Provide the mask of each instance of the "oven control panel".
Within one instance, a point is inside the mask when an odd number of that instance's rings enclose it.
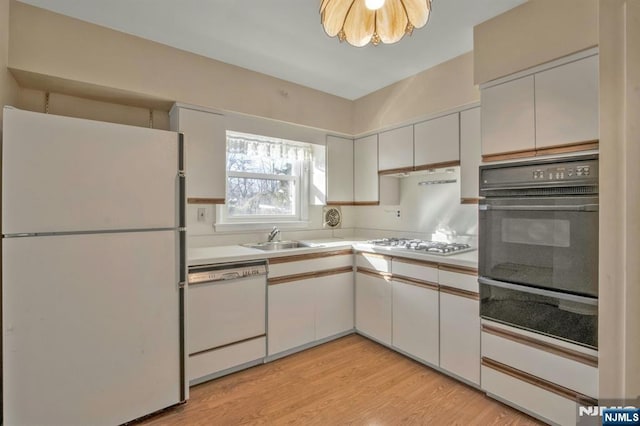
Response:
[[[591,166],[587,164],[588,165],[577,165],[574,167],[565,167],[537,168],[533,169],[532,176],[533,180],[544,180],[553,181],[590,176],[591,172]]]
[[[576,193],[597,193],[598,177],[598,154],[591,154],[572,157],[567,157],[552,159],[539,159],[528,161],[487,165],[480,166],[480,191],[482,196],[497,195],[494,191],[511,190],[523,190],[529,188],[547,188],[554,187],[575,188]],[[566,194],[572,190],[564,190]]]

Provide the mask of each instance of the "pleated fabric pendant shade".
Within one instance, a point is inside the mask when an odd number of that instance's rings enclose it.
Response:
[[[340,41],[346,41],[353,46],[361,47],[371,43],[377,46],[380,42],[387,44],[395,43],[402,39],[405,34],[411,34],[413,29],[425,26],[429,18],[431,7],[431,0],[322,0],[320,8],[321,21],[325,31],[331,37],[337,36]]]

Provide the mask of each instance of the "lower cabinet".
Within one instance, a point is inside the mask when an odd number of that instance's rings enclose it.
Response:
[[[289,349],[309,343],[315,340],[315,317],[314,280],[309,279],[289,282],[268,286],[268,355],[272,355]]]
[[[268,286],[267,356],[271,356],[304,347],[318,341],[353,330],[354,326],[354,303],[353,256],[350,249],[337,251],[270,259]]]
[[[356,274],[355,285],[356,289],[355,320],[357,330],[370,337],[386,345],[391,345],[392,327],[392,289],[387,277],[383,276],[378,273],[362,270],[359,268]]]
[[[440,368],[474,385],[480,385],[480,327],[479,304],[479,288],[477,280],[477,269],[442,265],[439,269],[440,297]]]
[[[490,395],[526,411],[548,422],[561,425],[575,425],[579,406],[598,406],[598,381],[597,352],[580,346],[505,325],[483,320],[482,325],[482,389]]]
[[[314,279],[309,281],[315,281],[314,285],[315,311],[315,340],[319,340],[350,330],[354,329],[354,295],[353,272],[348,272]]]
[[[474,299],[441,291],[440,296],[440,367],[445,370],[476,385],[480,385],[480,330],[479,301]]]
[[[477,269],[445,265],[426,261],[361,253],[356,256],[356,329],[363,334],[415,358],[440,369],[475,386],[480,386],[480,326]]]
[[[410,355],[418,358],[430,364],[437,366],[439,362],[439,340],[438,317],[439,310],[438,295],[438,290],[422,286],[418,284],[406,283],[395,279],[391,281],[393,302],[392,315],[392,346]]]

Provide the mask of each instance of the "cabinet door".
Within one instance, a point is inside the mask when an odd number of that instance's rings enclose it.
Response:
[[[477,199],[479,196],[479,166],[481,162],[481,139],[480,116],[480,107],[462,111],[460,114],[460,158],[461,164],[460,168],[461,192],[461,199]]]
[[[203,199],[213,204],[223,204],[226,194],[226,133],[223,115],[182,107],[174,107],[171,112],[171,129],[183,133],[185,144],[186,188],[188,199]]]
[[[439,361],[439,347],[438,291],[427,288],[396,281],[392,281],[393,297],[392,317],[393,331],[393,346],[411,355],[437,366]]]
[[[528,76],[481,90],[482,155],[488,155],[519,151],[534,150],[535,146],[534,90],[534,76]]]
[[[480,329],[479,302],[473,299],[442,292],[440,292],[440,367],[474,384],[480,384]]]
[[[595,140],[599,139],[598,112],[598,56],[596,55],[538,73],[535,78],[536,147],[540,148]]]
[[[354,155],[353,140],[349,139],[332,136],[328,136],[327,139],[327,203],[352,203],[354,200],[354,163]]]
[[[391,315],[391,285],[382,277],[357,272],[356,275],[356,326],[357,330],[387,345],[391,345],[392,320]]]
[[[318,340],[338,334],[347,331],[352,330],[354,326],[354,277],[352,272],[343,273],[309,280],[314,282],[316,307],[315,316],[316,332],[315,339]]]
[[[456,162],[460,160],[459,135],[459,118],[458,113],[448,115],[419,123],[415,125],[415,167],[431,165],[436,165],[442,163]]]
[[[315,338],[315,309],[313,280],[302,280],[268,286],[268,356],[312,342]]]
[[[375,203],[379,202],[378,191],[379,187],[378,172],[378,136],[376,135],[354,140],[354,202]]]
[[[414,165],[414,144],[413,125],[387,131],[379,134],[378,166],[378,170],[412,169]]]

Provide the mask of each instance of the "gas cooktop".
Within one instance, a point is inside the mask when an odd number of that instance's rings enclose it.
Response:
[[[432,241],[428,241],[416,239],[400,238],[385,238],[381,239],[370,240],[369,243],[375,246],[393,249],[400,249],[420,251],[430,254],[446,256],[474,250],[474,248],[467,244]]]

